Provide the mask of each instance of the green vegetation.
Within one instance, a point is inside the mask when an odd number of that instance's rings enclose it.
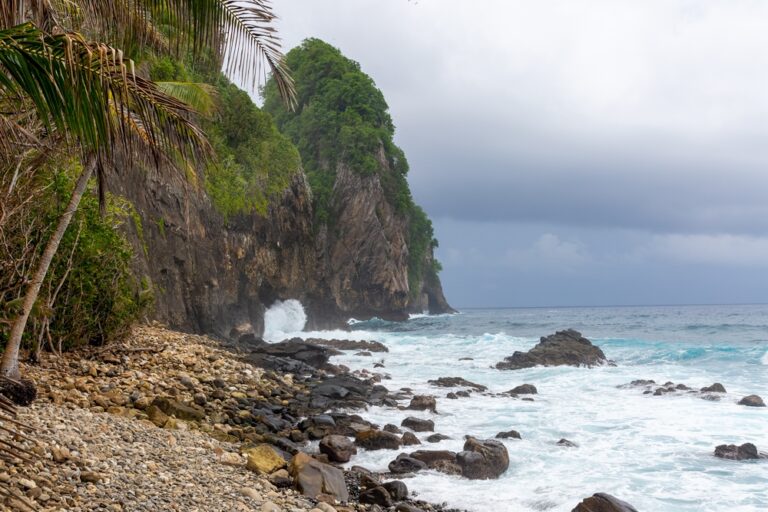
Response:
[[[286,59],[294,77],[296,87],[297,109],[287,110],[280,99],[279,90],[273,82],[268,82],[264,90],[264,109],[272,114],[279,129],[291,139],[298,149],[313,192],[316,220],[321,223],[333,224],[330,202],[337,169],[341,164],[364,176],[378,175],[389,203],[409,219],[409,275],[411,290],[415,290],[426,271],[439,272],[438,262],[426,269],[427,252],[436,245],[431,222],[421,208],[414,204],[407,181],[408,164],[403,151],[393,143],[395,129],[384,96],[369,76],[362,72],[358,63],[343,56],[339,50],[318,39],[308,39],[287,54]]]
[[[151,301],[152,296],[148,284],[135,278],[131,272],[132,248],[119,229],[124,222],[133,222],[135,212],[129,202],[106,194],[105,213],[101,214],[93,181],[72,220],[71,228],[64,235],[41,288],[40,296],[30,315],[30,328],[25,332],[24,341],[27,346],[41,348],[43,344],[56,351],[87,343],[101,344],[121,334],[140,314]],[[18,256],[31,251],[30,259],[36,259],[65,207],[74,181],[83,168],[76,162],[60,162],[54,167],[48,166],[37,171],[36,181],[50,185],[41,191],[43,200],[35,201],[23,215],[37,228],[29,231],[15,229],[3,233],[3,240],[10,245],[4,248],[3,261],[20,263]],[[0,297],[0,320],[12,318],[20,305],[17,295],[22,285],[20,274],[4,274],[4,292]],[[8,332],[0,321],[0,342],[5,343]]]

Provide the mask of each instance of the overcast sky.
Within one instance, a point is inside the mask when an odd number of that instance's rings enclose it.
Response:
[[[320,37],[357,61],[384,92],[397,128],[396,140],[410,159],[412,193],[434,220],[444,269],[442,277],[448,300],[458,307],[768,302],[768,2],[761,0],[472,0],[274,0],[286,51],[308,37]]]

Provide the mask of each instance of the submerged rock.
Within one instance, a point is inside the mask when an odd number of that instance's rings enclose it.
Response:
[[[388,468],[390,472],[397,474],[413,473],[427,468],[427,464],[417,459],[401,453],[395,460],[389,463]]]
[[[751,460],[768,458],[768,454],[763,452],[759,452],[755,445],[751,443],[745,443],[740,446],[734,445],[722,445],[715,447],[714,456],[720,458],[734,460]]]
[[[559,446],[567,447],[572,448],[578,447],[579,446],[575,443],[567,439],[563,438],[556,443]]]
[[[537,389],[534,385],[530,384],[522,384],[504,393],[512,396],[516,396],[522,394],[538,394]]]
[[[464,451],[457,454],[457,463],[461,469],[462,476],[471,479],[493,479],[497,478],[507,470],[509,466],[509,456],[506,448],[501,442],[494,440],[479,440],[470,436],[464,444]]]
[[[539,366],[558,366],[562,365],[579,366],[592,366],[609,363],[600,348],[594,345],[577,331],[568,329],[546,337],[542,337],[539,343],[527,352],[517,351],[511,356],[496,365],[497,369],[512,370]]]
[[[509,430],[509,431],[497,433],[495,437],[498,439],[521,439],[521,436],[519,432],[515,430]]]
[[[460,377],[442,377],[435,380],[429,380],[428,383],[435,386],[442,387],[467,387],[482,392],[486,391],[487,387],[483,385],[472,382]]]
[[[638,512],[638,510],[631,505],[607,493],[597,493],[592,496],[585,499],[574,508],[571,512]]]
[[[757,395],[750,395],[741,399],[737,404],[752,407],[766,407],[766,405],[761,397]]]

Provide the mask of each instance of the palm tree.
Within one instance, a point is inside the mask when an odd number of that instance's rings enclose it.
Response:
[[[69,0],[56,9],[57,0],[1,0],[0,5],[0,106],[0,156],[12,154],[17,141],[39,142],[38,151],[47,151],[41,139],[61,141],[77,146],[82,154],[83,168],[68,203],[27,285],[18,317],[13,321],[0,366],[0,374],[17,380],[20,376],[18,359],[22,336],[52,259],[86,189],[89,179],[95,174],[102,193],[107,171],[119,156],[123,162],[141,154],[149,157],[157,165],[208,158],[212,153],[204,134],[193,121],[194,109],[174,96],[201,97],[201,89],[195,94],[193,85],[174,83],[158,85],[139,75],[120,49],[100,41],[107,40],[137,53],[148,48],[168,52],[189,51],[210,54],[223,70],[237,73],[241,79],[259,81],[265,72],[262,62],[266,63],[285,101],[292,107],[295,101],[293,85],[271,24],[275,17],[267,0]],[[172,36],[165,38],[154,25],[156,16],[170,21]],[[28,129],[30,122],[39,128],[36,132]]]

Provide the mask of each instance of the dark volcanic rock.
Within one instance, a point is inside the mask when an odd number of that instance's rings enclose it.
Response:
[[[726,393],[726,390],[722,384],[718,383],[715,383],[710,386],[705,387],[701,388],[700,392],[711,393]]]
[[[592,496],[585,499],[572,510],[572,512],[639,512],[633,506],[606,493],[597,493]]]
[[[397,474],[413,473],[427,468],[427,466],[424,462],[404,454],[400,454],[395,460],[389,463],[388,468],[390,472]]]
[[[310,391],[310,407],[314,409],[325,410],[336,407],[353,408],[364,408],[370,405],[382,405],[388,393],[387,388],[369,381],[365,381],[350,375],[342,374],[324,380]]]
[[[469,436],[464,445],[464,451],[457,454],[457,462],[461,470],[462,476],[471,479],[492,479],[497,478],[506,471],[509,465],[509,456],[506,448],[501,442],[494,440],[479,440]]]
[[[393,424],[387,424],[381,429],[387,432],[398,434],[402,434],[403,430]]]
[[[743,405],[751,407],[766,407],[765,403],[761,397],[757,395],[750,395],[743,398],[739,401],[739,405]]]
[[[498,439],[521,439],[521,436],[519,432],[515,430],[509,430],[511,431],[501,432],[497,433],[495,437]]]
[[[417,395],[412,398],[410,403],[407,408],[413,410],[428,410],[436,413],[436,400],[434,396],[428,395]]]
[[[431,469],[436,469],[444,463],[456,463],[457,454],[454,452],[446,450],[417,450],[409,454],[410,457],[422,461]]]
[[[552,335],[546,337],[542,337],[539,343],[526,353],[517,351],[512,355],[496,365],[496,369],[516,369],[527,368],[540,365],[545,366],[558,366],[562,365],[581,366],[592,366],[607,363],[606,357],[600,348],[595,346],[578,332],[572,329],[559,331]]]
[[[745,443],[740,446],[734,445],[721,445],[716,447],[714,453],[715,457],[734,460],[746,460],[763,459],[768,458],[768,454],[763,452],[759,452],[755,445],[750,443]]]
[[[410,429],[416,432],[434,432],[434,422],[431,420],[427,420],[414,417],[408,417],[402,421],[401,425]]]
[[[403,446],[421,445],[421,441],[411,432],[405,432],[402,436],[401,441]]]
[[[430,435],[426,438],[427,442],[432,443],[437,443],[442,441],[451,439],[450,437],[439,433],[438,433]]]
[[[391,497],[395,501],[400,501],[406,499],[408,496],[408,489],[405,483],[401,481],[397,480],[393,480],[385,483],[382,486],[387,490]]]
[[[321,368],[327,364],[330,356],[338,353],[331,349],[310,343],[305,341],[300,338],[295,338],[277,343],[267,343],[261,340],[255,340],[254,342],[246,343],[252,354],[255,354],[254,360],[259,361],[258,356],[263,355],[281,358],[286,358],[296,360],[315,368]],[[245,335],[241,340],[246,337],[250,339],[249,335]]]
[[[487,387],[467,380],[460,377],[442,377],[435,380],[429,380],[428,383],[435,386],[442,387],[466,387],[474,389],[481,392],[487,391]]]
[[[387,508],[393,506],[392,497],[386,488],[382,486],[378,486],[366,490],[360,493],[359,499],[360,503],[378,505]]]
[[[357,434],[355,440],[355,444],[367,450],[392,449],[398,449],[401,445],[401,439],[396,435],[391,433],[378,430],[366,430]]]
[[[575,443],[567,439],[563,438],[556,443],[556,444],[560,446],[574,448],[579,446]]]
[[[329,435],[320,440],[319,447],[320,452],[328,456],[328,459],[332,462],[347,462],[352,458],[350,457],[358,452],[354,444],[346,436],[336,435]]]
[[[508,394],[512,396],[516,396],[522,394],[538,394],[537,389],[534,385],[530,384],[522,384],[506,392]]]
[[[388,348],[383,344],[377,341],[361,340],[362,341],[334,339],[329,340],[314,338],[307,338],[306,342],[326,347],[330,347],[339,350],[361,350],[371,352],[388,352]]]

